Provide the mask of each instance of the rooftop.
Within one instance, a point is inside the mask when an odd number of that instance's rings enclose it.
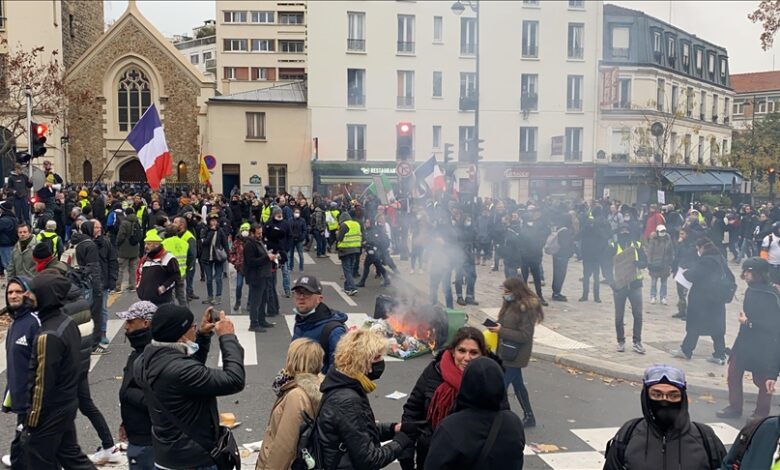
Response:
[[[305,81],[297,81],[289,83],[261,89],[227,95],[217,96],[213,97],[208,101],[225,102],[237,102],[270,103],[307,104],[307,87]]]
[[[732,89],[738,94],[747,93],[751,93],[780,90],[780,71],[766,71],[764,72],[757,72],[738,74],[733,74],[730,76]]]

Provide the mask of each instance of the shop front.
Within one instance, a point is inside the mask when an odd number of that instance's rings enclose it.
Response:
[[[333,162],[313,161],[312,166],[314,191],[321,195],[326,195],[332,198],[342,194],[348,194],[354,197],[359,196],[373,181],[373,177],[377,175],[385,175],[393,184],[397,183],[396,167],[397,161],[348,162]]]
[[[596,168],[595,199],[607,198],[627,204],[644,204],[656,202],[659,179],[655,168],[646,166],[619,166],[612,165]]]
[[[593,197],[594,168],[590,166],[576,165],[541,165],[535,166],[514,164],[508,165],[494,166],[489,169],[489,178],[494,185],[504,190],[507,196],[519,202],[530,200],[538,201],[546,199],[557,201],[579,201]]]

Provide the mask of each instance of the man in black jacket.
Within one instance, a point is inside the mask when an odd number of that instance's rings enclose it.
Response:
[[[0,201],[0,264],[2,269],[0,269],[0,275],[3,275],[5,270],[12,263],[12,255],[14,247],[18,240],[18,235],[17,231],[18,219],[14,216],[11,201]]]
[[[107,335],[108,309],[107,301],[108,301],[109,292],[116,288],[118,277],[118,261],[116,248],[111,244],[110,240],[103,235],[101,222],[98,220],[93,220],[93,240],[98,249],[102,283],[102,315],[100,325],[101,338],[96,350],[97,353],[106,353],[109,342]]]
[[[103,351],[97,351],[102,334],[101,330],[103,306],[103,291],[104,285],[101,267],[99,250],[96,244],[93,240],[94,236],[94,226],[93,221],[86,221],[81,223],[79,232],[71,234],[71,246],[75,246],[75,254],[77,265],[85,268],[91,282],[92,286],[93,303],[90,309],[91,314],[94,325],[94,330],[92,335],[93,345],[93,349],[98,353]]]
[[[62,467],[69,469],[96,469],[79,447],[75,427],[75,419],[78,406],[78,385],[80,378],[80,335],[77,325],[62,311],[63,301],[72,287],[70,281],[63,275],[53,270],[43,270],[31,283],[27,297],[37,311],[40,327],[33,343],[29,382],[31,389],[31,403],[22,432],[21,440],[27,468],[38,470],[58,470]]]
[[[14,171],[12,170],[6,180],[5,187],[9,198],[12,202],[16,218],[29,224],[31,223],[30,216],[30,209],[29,205],[30,189],[33,185],[22,166],[16,163]]]
[[[527,217],[524,221],[524,225],[521,231],[522,246],[521,251],[522,260],[521,271],[524,282],[528,282],[529,274],[533,276],[536,294],[543,306],[548,306],[547,302],[544,300],[542,292],[542,278],[541,265],[543,257],[543,248],[546,240],[549,234],[549,228],[545,222],[541,219],[541,213],[538,208],[532,207]]]
[[[209,307],[203,315],[199,329],[194,322],[194,316],[188,308],[167,303],[156,310],[151,323],[152,343],[145,348],[143,355],[134,365],[135,380],[144,387],[144,395],[151,418],[155,465],[170,469],[188,469],[214,466],[215,462],[208,452],[214,448],[220,433],[217,398],[242,391],[246,382],[243,361],[244,352],[235,335],[233,323],[220,311],[218,320],[213,317],[213,307]],[[214,330],[219,338],[223,369],[212,369],[205,366]]]
[[[133,374],[133,366],[137,358],[142,354],[145,347],[151,343],[152,336],[150,326],[153,314],[157,309],[156,305],[147,301],[138,301],[131,305],[127,311],[117,312],[117,316],[124,321],[125,334],[132,348],[124,369],[122,382],[119,393],[119,397],[122,422],[120,429],[120,438],[128,441],[127,456],[130,467],[146,470],[154,470],[154,451],[152,446],[151,421],[149,417],[148,405],[144,397],[144,390],[135,380]]]
[[[249,288],[248,302],[250,319],[249,331],[260,332],[266,332],[265,328],[271,327],[275,324],[266,320],[267,297],[268,291],[273,288],[272,281],[272,264],[280,255],[272,254],[268,252],[262,242],[262,227],[258,224],[254,224],[249,231],[249,237],[245,240],[244,249],[244,267],[252,267],[245,270],[245,281]]]
[[[691,421],[688,411],[687,385],[683,371],[667,365],[653,365],[645,371],[641,396],[643,418],[631,419],[620,428],[614,438],[608,442],[604,470],[615,470],[627,468],[646,469],[677,468],[689,470],[700,469],[716,470],[721,468],[720,464],[726,454],[724,446],[714,432],[709,426]]]

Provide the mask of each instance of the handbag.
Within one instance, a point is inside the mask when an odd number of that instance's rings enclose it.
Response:
[[[224,248],[220,246],[216,246],[216,242],[219,234],[215,232],[212,238],[211,246],[213,247],[214,251],[214,261],[221,263],[223,263],[229,258]]]
[[[501,359],[508,361],[512,361],[516,360],[519,355],[521,344],[510,340],[504,339],[499,340],[498,354]]]
[[[145,373],[143,379],[144,380],[143,387],[145,391],[145,398],[162,411],[165,416],[169,419],[180,429],[183,434],[209,454],[212,459],[219,470],[241,470],[241,458],[238,446],[229,427],[218,425],[218,417],[215,423],[219,433],[217,440],[212,449],[208,449],[212,446],[195,438],[191,428],[183,424],[177,417],[161,404],[148,383]]]

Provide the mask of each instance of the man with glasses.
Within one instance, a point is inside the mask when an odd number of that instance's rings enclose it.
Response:
[[[322,286],[319,280],[313,276],[305,275],[296,280],[292,288],[295,318],[295,325],[292,340],[303,337],[319,343],[325,352],[322,373],[326,373],[333,362],[336,346],[341,338],[346,332],[345,323],[348,317],[345,313],[331,309],[322,302],[323,298]]]
[[[641,396],[641,403],[644,417],[631,419],[621,426],[614,438],[607,443],[604,470],[617,470],[627,468],[638,470],[655,470],[663,468],[682,468],[688,470],[713,470],[720,469],[721,462],[726,454],[725,448],[710,426],[691,421],[688,410],[687,386],[684,371],[667,365],[653,365],[645,371]]]

